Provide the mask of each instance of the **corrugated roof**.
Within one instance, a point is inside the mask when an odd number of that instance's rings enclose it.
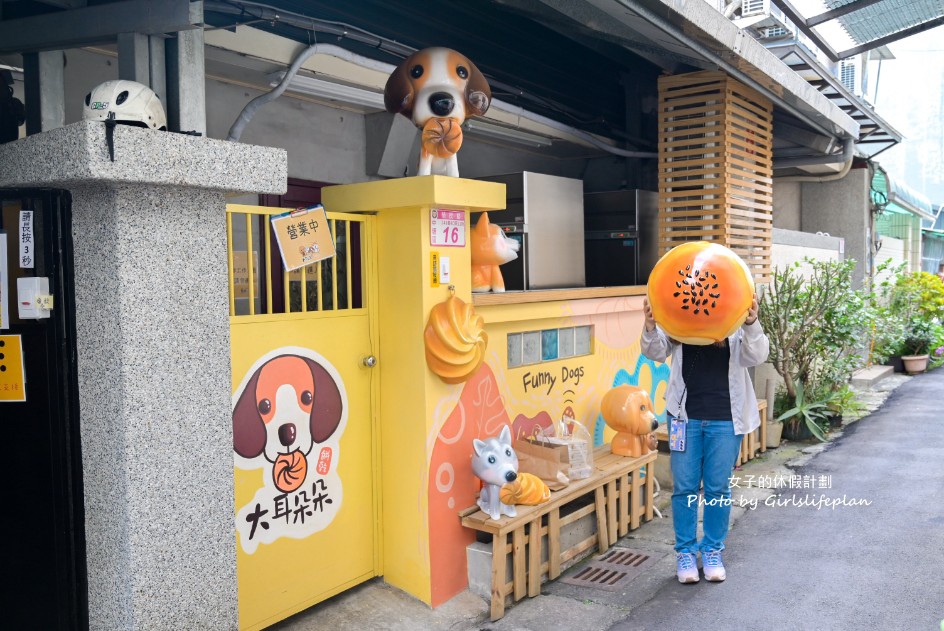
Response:
[[[944,24],[944,2],[940,0],[822,0],[823,10],[815,13],[802,12],[792,3],[796,0],[770,0],[833,61],[848,58],[934,27]],[[855,45],[844,50],[838,50],[833,46],[839,42],[830,42],[821,27],[830,24],[838,24]]]
[[[873,202],[884,207],[886,211],[901,213],[909,213],[915,215],[923,220],[933,221],[936,217],[931,203],[927,197],[901,182],[896,181],[887,174],[883,168],[879,167],[875,170],[871,185],[871,194]]]
[[[867,44],[876,40],[931,21],[944,15],[944,4],[939,0],[884,0],[840,17],[837,20],[850,37],[858,44]],[[851,4],[855,4],[855,0],[825,0],[826,9],[832,9]]]

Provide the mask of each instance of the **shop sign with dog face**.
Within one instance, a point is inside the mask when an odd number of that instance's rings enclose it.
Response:
[[[272,218],[271,223],[281,254],[285,271],[291,271],[334,256],[337,252],[323,205],[318,205],[311,208],[295,210]]]
[[[345,428],[348,414],[348,402],[343,382],[334,367],[314,351],[299,347],[284,347],[266,354],[250,368],[233,397],[234,458],[236,467],[247,470],[262,469],[261,486],[248,504],[237,508],[237,529],[241,547],[249,554],[253,554],[261,543],[268,544],[282,537],[301,539],[326,528],[338,513],[343,499],[342,483],[337,471],[340,457],[339,444]]]

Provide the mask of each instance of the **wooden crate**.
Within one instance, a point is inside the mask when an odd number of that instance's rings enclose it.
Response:
[[[644,478],[640,470],[655,461],[657,453],[653,452],[639,458],[628,458],[611,454],[607,444],[594,452],[594,473],[588,478],[573,481],[564,489],[553,493],[550,500],[537,506],[517,506],[517,516],[492,520],[475,505],[459,512],[462,526],[492,534],[491,603],[491,620],[499,620],[504,614],[506,597],[510,595],[514,601],[539,595],[542,577],[552,580],[560,576],[562,565],[591,550],[605,552],[621,536],[653,517],[654,484],[651,469]],[[562,528],[590,514],[595,514],[596,533],[562,550],[560,533]],[[510,560],[513,580],[507,582],[507,567]]]
[[[659,79],[659,248],[663,253],[681,243],[696,240],[716,241],[736,251],[752,270],[756,282],[767,283],[770,279],[772,234],[772,103],[760,94],[720,72],[701,71],[682,75],[664,76]]]

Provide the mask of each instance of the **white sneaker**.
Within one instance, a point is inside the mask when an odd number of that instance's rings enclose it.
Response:
[[[700,581],[696,561],[695,554],[683,552],[677,552],[677,577],[680,583],[696,583]]]
[[[702,552],[703,569],[706,580],[712,582],[720,582],[725,580],[726,574],[722,559],[720,550]]]

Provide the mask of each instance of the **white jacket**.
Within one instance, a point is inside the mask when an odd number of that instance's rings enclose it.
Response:
[[[743,326],[728,338],[730,353],[728,378],[734,429],[737,435],[747,434],[757,428],[760,422],[754,389],[747,369],[765,362],[769,353],[769,341],[759,322],[755,320],[753,324]],[[669,380],[665,395],[667,413],[677,418],[686,419],[685,402],[687,392],[682,376],[683,344],[671,342],[662,329],[657,325],[654,331],[647,331],[644,325],[640,342],[643,355],[656,362],[664,362],[671,355],[672,360]]]

